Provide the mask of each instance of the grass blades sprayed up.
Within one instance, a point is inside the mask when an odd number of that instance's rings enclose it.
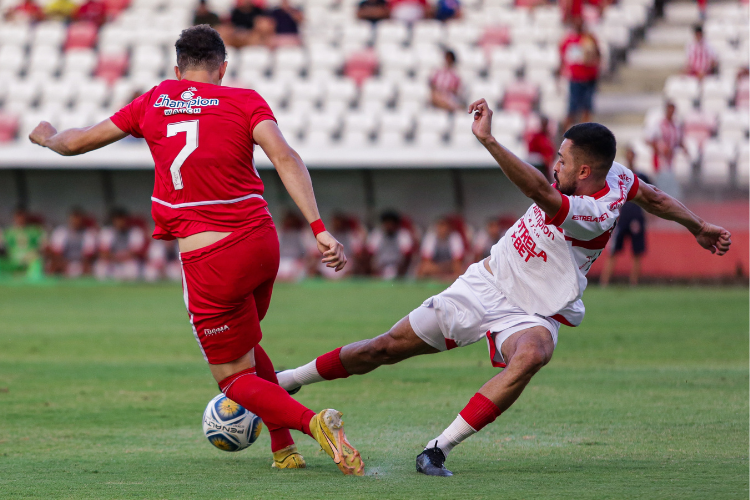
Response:
[[[485,344],[417,358],[358,377],[303,388],[297,398],[315,411],[331,406],[343,411],[349,436],[367,463],[367,477],[344,477],[309,437],[293,433],[309,468],[286,471],[274,470],[266,431],[252,447],[239,453],[222,453],[207,442],[201,429],[201,415],[208,401],[218,393],[189,328],[179,285],[91,285],[75,283],[46,286],[0,286],[0,498],[175,498],[572,498],[579,499],[630,498],[747,498],[748,492],[748,291],[741,289],[657,287],[601,290],[593,287],[586,292],[587,318],[579,329],[562,327],[557,352],[516,404],[494,423],[456,448],[448,459],[454,478],[425,477],[414,472],[414,459],[427,441],[440,433],[478,388],[497,371],[490,366]],[[432,284],[340,283],[307,282],[301,285],[279,285],[265,322],[263,345],[278,368],[296,366],[345,343],[380,334],[442,286]]]

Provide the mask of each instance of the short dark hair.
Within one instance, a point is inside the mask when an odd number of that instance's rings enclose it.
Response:
[[[396,224],[400,224],[401,220],[400,215],[395,211],[391,210],[387,210],[382,213],[380,219],[382,223],[388,222],[392,222]]]
[[[181,72],[191,69],[199,69],[211,71],[217,70],[226,59],[226,47],[218,32],[206,24],[191,27],[184,30],[175,44],[177,59],[177,64]]]
[[[697,25],[694,25],[693,30],[695,34],[703,34],[703,26],[699,24],[695,24]]]
[[[572,148],[573,156],[582,164],[586,164],[604,173],[608,172],[615,158],[616,152],[616,139],[612,132],[606,127],[598,123],[582,123],[573,126],[564,133],[563,137],[570,140],[573,144]]]
[[[457,62],[457,58],[455,52],[452,50],[445,50],[445,56],[449,58],[453,64]]]

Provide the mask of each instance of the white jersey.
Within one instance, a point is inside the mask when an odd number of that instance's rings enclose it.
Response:
[[[587,285],[586,275],[594,261],[600,256],[607,243],[619,217],[622,206],[637,194],[639,182],[633,172],[618,163],[614,163],[606,178],[606,187],[591,196],[562,196],[562,204],[557,214],[550,218],[535,204],[514,224],[491,250],[490,267],[498,287],[512,304],[531,314],[549,317],[569,326],[577,326],[582,322],[585,310],[581,297]]]

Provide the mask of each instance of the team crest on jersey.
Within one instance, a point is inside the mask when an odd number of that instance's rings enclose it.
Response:
[[[197,88],[191,87],[180,94],[181,101],[171,99],[168,94],[161,94],[154,104],[155,108],[168,108],[164,110],[165,117],[176,114],[198,114],[202,112],[202,108],[208,106],[219,106],[219,99],[206,99],[196,96]]]

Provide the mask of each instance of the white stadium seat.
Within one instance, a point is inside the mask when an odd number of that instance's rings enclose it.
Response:
[[[442,135],[448,132],[451,123],[450,116],[447,112],[440,110],[432,109],[427,109],[417,115],[417,129],[420,134],[428,132],[433,132]]]
[[[746,189],[750,183],[750,149],[747,142],[745,142],[740,144],[737,161],[737,178],[736,180],[739,186]]]
[[[415,69],[417,62],[417,55],[412,51],[395,44],[383,43],[378,46],[377,53],[380,64],[380,73],[384,78],[395,79],[399,80],[407,77],[407,74]]]
[[[12,45],[25,46],[31,38],[32,30],[30,25],[25,23],[0,23],[0,46]]]
[[[491,73],[498,69],[504,71],[510,71],[515,72],[521,68],[524,64],[523,53],[512,47],[493,47],[490,53],[490,59],[489,63]]]
[[[522,134],[525,128],[525,118],[519,113],[498,110],[494,112],[492,120],[492,129],[512,137],[517,138]]]
[[[131,68],[139,72],[151,72],[155,74],[159,74],[163,71],[166,64],[166,59],[164,51],[161,46],[151,45],[138,45],[133,50],[131,62]]]
[[[42,85],[41,92],[41,105],[46,105],[50,103],[57,103],[65,107],[69,104],[76,92],[76,83],[69,80],[62,80],[52,79],[47,81]]]
[[[279,112],[275,114],[278,125],[282,132],[287,137],[298,137],[305,129],[307,122],[305,115],[285,112]]]
[[[0,49],[0,67],[4,72],[9,73],[18,74],[26,61],[26,56],[22,47],[18,45],[3,45]]]
[[[76,89],[75,96],[76,105],[79,107],[85,103],[91,103],[92,105],[101,107],[107,102],[112,91],[105,81],[97,79],[90,79],[79,83]]]
[[[371,103],[378,103],[382,105],[387,105],[395,97],[396,85],[391,81],[376,79],[369,79],[362,85],[360,104],[365,105]]]
[[[473,82],[469,82],[466,86],[467,90],[466,95],[468,101],[472,102],[480,98],[485,98],[490,105],[496,108],[502,97],[503,93],[503,87],[501,83],[491,80],[477,80]]]
[[[398,101],[398,108],[403,111],[413,113],[424,108],[429,103],[431,92],[427,83],[423,80],[404,80],[399,84],[398,91],[399,96]]]
[[[447,41],[450,45],[455,46],[471,45],[476,43],[481,35],[481,30],[475,26],[459,20],[447,22]]]
[[[297,75],[307,67],[308,60],[306,52],[302,48],[296,47],[283,47],[276,50],[273,64],[274,74],[278,76],[287,75]]]
[[[692,101],[698,98],[700,91],[700,83],[696,77],[685,75],[671,75],[666,81],[664,90],[667,97],[676,100],[688,100]]]
[[[348,23],[343,26],[342,35],[342,44],[347,44],[359,47],[364,47],[372,40],[373,34],[372,23],[365,21],[360,21],[352,23]]]
[[[41,45],[51,46],[57,48],[64,42],[67,34],[67,29],[64,23],[55,21],[45,21],[36,25],[31,40],[33,46],[43,46]]]
[[[412,40],[412,44],[419,43],[439,44],[443,42],[445,38],[445,28],[442,22],[435,20],[421,20],[413,25]]]
[[[243,47],[239,52],[239,65],[242,70],[247,69],[252,69],[260,72],[264,72],[271,68],[272,59],[270,50],[264,47],[250,46],[248,47]]]
[[[728,186],[730,181],[730,164],[736,155],[736,149],[730,144],[721,142],[714,139],[709,139],[703,145],[701,159],[701,168],[700,172],[702,183],[710,185]]]
[[[352,103],[357,96],[358,90],[355,84],[352,80],[345,78],[335,78],[324,83],[324,99],[326,102],[337,101],[343,101],[348,105]]]
[[[384,43],[403,44],[408,40],[409,34],[407,25],[402,22],[394,20],[386,20],[378,22],[375,26],[376,35],[375,40],[377,45]]]
[[[29,72],[51,75],[55,73],[59,68],[61,60],[60,48],[48,46],[39,46],[32,50],[29,62]]]
[[[734,141],[736,143],[746,142],[750,119],[747,111],[728,110],[719,115],[719,136],[723,139]]]
[[[88,49],[74,49],[66,52],[64,56],[63,73],[67,75],[76,75],[83,80],[88,79],[95,68],[97,63],[97,56],[94,50]]]

